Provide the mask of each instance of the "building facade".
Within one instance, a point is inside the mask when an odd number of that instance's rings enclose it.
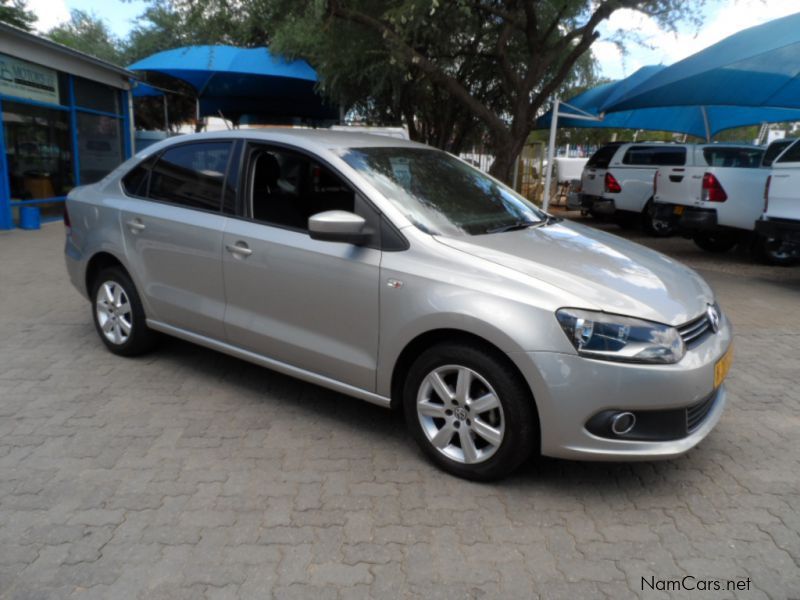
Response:
[[[19,209],[24,206],[38,206],[44,220],[61,219],[66,194],[76,186],[96,182],[132,154],[132,106],[130,93],[132,72],[7,25],[0,23],[0,179],[0,229],[12,229],[18,221]]]

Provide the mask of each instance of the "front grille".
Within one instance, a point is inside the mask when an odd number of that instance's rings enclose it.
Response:
[[[708,397],[700,402],[690,406],[686,410],[687,433],[690,434],[694,432],[703,422],[711,410],[717,395],[716,391]]]
[[[707,312],[702,314],[702,315],[691,321],[677,328],[680,335],[686,345],[688,346],[693,343],[698,342],[707,334],[711,332],[711,326]]]

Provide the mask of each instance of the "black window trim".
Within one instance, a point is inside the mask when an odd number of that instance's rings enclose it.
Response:
[[[338,169],[327,160],[308,150],[283,142],[253,138],[244,138],[243,143],[238,190],[237,214],[227,216],[266,227],[271,227],[308,235],[308,230],[275,223],[269,223],[257,220],[248,214],[252,209],[248,200],[250,193],[250,168],[253,146],[265,146],[294,152],[320,164],[326,168],[343,182],[368,208],[375,212],[380,229],[377,233],[380,243],[375,245],[369,244],[362,246],[388,252],[409,250],[410,245],[407,239],[396,226],[371,200],[364,192]],[[387,248],[383,238],[383,227],[387,227],[399,243],[397,248]]]
[[[170,144],[147,156],[130,168],[118,180],[119,186],[123,194],[129,198],[162,204],[177,208],[230,217],[236,216],[224,212],[224,200],[225,188],[228,178],[228,173],[237,143],[241,140],[237,138],[209,138],[200,140],[193,140]],[[180,204],[150,197],[150,191],[152,168],[161,158],[165,152],[180,147],[199,144],[208,144],[211,143],[231,143],[231,148],[223,180],[222,189],[219,200],[219,209],[213,210]],[[148,162],[152,162],[145,167],[147,171],[147,177],[146,196],[140,196],[128,193],[122,181],[129,173]],[[235,191],[238,206],[238,189],[241,182],[239,177]]]

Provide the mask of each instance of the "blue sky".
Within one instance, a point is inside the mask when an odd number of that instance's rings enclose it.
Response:
[[[632,10],[618,10],[600,31],[604,37],[593,46],[593,52],[600,63],[602,76],[614,79],[623,77],[648,64],[671,64],[704,48],[742,29],[790,14],[800,12],[800,0],[709,0],[704,12],[706,22],[699,28],[683,24],[675,33],[661,29],[656,22]],[[28,0],[28,5],[39,17],[38,29],[44,31],[69,18],[69,10],[78,8],[93,13],[106,21],[116,35],[123,36],[129,31],[135,19],[147,5],[141,0],[124,2],[120,0]],[[621,32],[626,32],[625,53],[621,53],[613,40]],[[631,39],[630,32],[637,32],[640,42]]]

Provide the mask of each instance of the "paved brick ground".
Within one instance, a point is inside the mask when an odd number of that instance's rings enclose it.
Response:
[[[672,462],[614,465],[545,460],[528,465],[517,477],[496,485],[476,485],[442,475],[427,464],[404,433],[401,418],[377,408],[178,341],[168,341],[157,354],[133,361],[112,357],[95,337],[86,305],[68,285],[61,261],[62,226],[50,225],[38,232],[0,233],[0,598],[399,598],[577,598],[668,597],[666,593],[642,592],[641,577],[752,578],[752,588],[742,598],[800,598],[800,390],[800,269],[757,268],[736,254],[712,261],[684,240],[647,241],[701,268],[718,291],[723,305],[738,326],[736,365],[730,377],[731,405],[714,434],[688,456]],[[693,594],[697,597],[730,597],[734,594]]]

